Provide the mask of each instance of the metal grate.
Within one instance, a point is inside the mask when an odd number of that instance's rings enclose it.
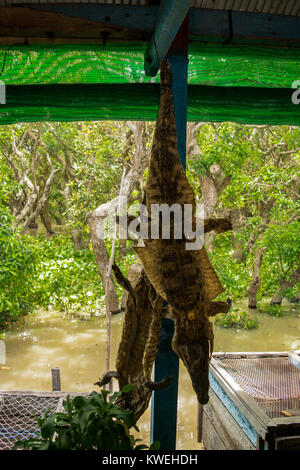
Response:
[[[41,417],[48,409],[51,414],[57,411],[63,412],[63,402],[69,394],[71,399],[78,395],[87,396],[87,393],[65,392],[31,392],[0,392],[0,450],[11,449],[17,440],[24,440],[36,435],[39,431],[35,416]]]
[[[39,430],[34,415],[42,416],[48,408],[52,413],[57,409],[60,400],[60,396],[46,396],[19,394],[6,394],[0,394],[0,450],[11,449],[14,443],[18,440],[24,440],[36,435]]]
[[[217,360],[218,365],[223,368],[248,395],[255,400],[270,418],[300,415],[300,370],[293,366],[286,357],[273,357],[269,358],[226,358]]]

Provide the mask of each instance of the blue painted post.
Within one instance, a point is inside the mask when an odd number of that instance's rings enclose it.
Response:
[[[180,42],[174,40],[177,38],[184,19],[187,15],[192,4],[192,0],[161,0],[157,15],[157,19],[154,28],[154,33],[145,54],[145,69],[146,75],[155,76],[160,68],[160,62],[165,58],[175,41],[180,48]]]
[[[173,376],[173,380],[167,388],[153,392],[151,411],[151,443],[155,441],[160,441],[160,450],[172,450],[176,448],[177,408],[179,364],[179,358],[173,351],[171,345],[174,332],[174,322],[169,319],[163,319],[158,353],[154,367],[154,380],[158,381],[169,375]],[[186,18],[171,47],[168,57],[171,66],[173,79],[174,109],[177,131],[177,146],[184,169],[186,168],[186,136],[187,114],[187,88],[188,52],[188,18]]]

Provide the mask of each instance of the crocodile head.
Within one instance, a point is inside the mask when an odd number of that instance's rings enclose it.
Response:
[[[183,362],[191,378],[193,388],[200,404],[206,404],[209,399],[208,393],[209,391],[209,368],[210,354],[212,350],[213,337],[212,324],[207,320],[202,322],[202,327],[200,328],[192,324],[193,322],[186,322],[188,326],[186,327],[180,322],[175,320],[175,333],[172,344],[173,350],[176,352]]]

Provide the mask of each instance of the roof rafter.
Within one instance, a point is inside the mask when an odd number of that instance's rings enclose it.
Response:
[[[145,54],[145,61],[144,66],[146,75],[151,76],[155,76],[160,68],[160,63],[166,56],[171,46],[174,39],[186,17],[193,0],[162,0],[157,15],[153,35]]]

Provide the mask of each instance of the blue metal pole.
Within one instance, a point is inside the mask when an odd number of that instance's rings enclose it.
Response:
[[[176,448],[177,408],[179,365],[179,358],[173,351],[171,345],[174,332],[174,322],[169,319],[163,319],[158,353],[154,366],[154,380],[158,381],[167,376],[173,376],[173,380],[167,388],[153,392],[151,411],[151,443],[155,441],[160,441],[160,450],[172,450]],[[177,145],[183,167],[186,168],[186,136],[187,114],[187,94],[188,48],[188,19],[186,18],[172,45],[168,55],[168,59],[170,63],[172,72],[172,86],[174,98],[174,112],[176,121],[177,133]]]

